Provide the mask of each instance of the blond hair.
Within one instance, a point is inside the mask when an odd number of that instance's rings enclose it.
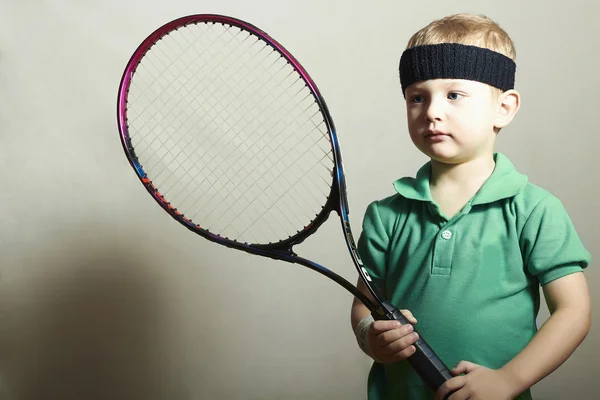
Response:
[[[498,52],[515,60],[516,56],[516,50],[513,42],[506,32],[495,22],[489,18],[483,15],[467,14],[464,13],[451,15],[434,21],[414,34],[410,39],[408,43],[407,48],[423,45],[428,45],[444,43],[456,43],[481,47],[489,49]]]

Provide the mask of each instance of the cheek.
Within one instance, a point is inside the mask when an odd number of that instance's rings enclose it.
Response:
[[[472,108],[461,110],[460,115],[456,114],[456,119],[460,121],[467,121],[466,127],[469,131],[473,129],[478,130],[482,129],[490,120],[490,113],[488,108],[482,107],[470,107]]]
[[[422,107],[420,104],[410,103],[406,103],[405,108],[406,106],[406,112],[407,118],[412,119],[418,119],[422,113],[423,111]]]
[[[407,110],[406,115],[407,119],[407,123],[410,130],[411,129],[418,127],[423,121],[422,115],[419,109],[413,107],[408,109]]]
[[[407,121],[407,126],[409,134],[409,135],[413,141],[419,136],[418,133],[419,129],[418,124],[415,120],[409,117]]]
[[[495,117],[493,113],[488,109],[481,109],[479,115],[477,119],[477,124],[479,128],[480,129],[486,132],[493,129],[495,121]]]

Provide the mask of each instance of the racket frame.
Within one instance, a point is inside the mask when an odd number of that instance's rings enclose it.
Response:
[[[358,298],[373,312],[383,313],[383,309],[376,303],[382,303],[383,299],[376,289],[369,283],[370,279],[360,260],[350,227],[348,204],[340,148],[333,121],[327,106],[316,85],[305,70],[289,51],[267,34],[253,25],[235,18],[214,14],[197,14],[179,18],[168,23],[156,30],[140,44],[130,59],[120,82],[117,111],[121,141],[128,160],[146,189],[165,211],[190,230],[214,242],[243,251],[284,261],[301,264],[325,275],[345,288]],[[129,135],[127,123],[127,94],[136,69],[148,50],[164,36],[177,29],[194,23],[221,23],[238,27],[260,38],[281,54],[302,78],[322,111],[332,146],[334,158],[334,166],[330,193],[323,208],[310,224],[287,239],[275,243],[265,244],[255,244],[239,242],[206,230],[186,217],[163,196],[148,177],[137,157]],[[313,234],[329,217],[331,211],[336,211],[341,219],[345,239],[355,265],[361,277],[375,300],[375,304],[348,281],[332,271],[316,263],[298,256],[291,249]]]

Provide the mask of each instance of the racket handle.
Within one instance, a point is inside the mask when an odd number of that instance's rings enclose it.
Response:
[[[447,367],[423,339],[419,338],[414,344],[416,351],[413,355],[407,358],[407,361],[433,391],[437,391],[441,384],[453,377]],[[386,300],[383,304],[386,315],[381,315],[377,313],[373,313],[374,320],[398,320],[402,325],[411,324],[398,309],[388,302]]]

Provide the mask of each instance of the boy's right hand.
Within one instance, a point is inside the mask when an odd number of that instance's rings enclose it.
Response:
[[[413,326],[417,321],[409,310],[401,310],[402,314],[409,320],[410,324],[402,325],[397,321],[381,320],[374,321],[371,325],[368,333],[369,349],[372,357],[378,362],[385,364],[393,363],[404,360],[416,352],[416,348],[412,345],[419,339],[417,332],[413,332]]]

